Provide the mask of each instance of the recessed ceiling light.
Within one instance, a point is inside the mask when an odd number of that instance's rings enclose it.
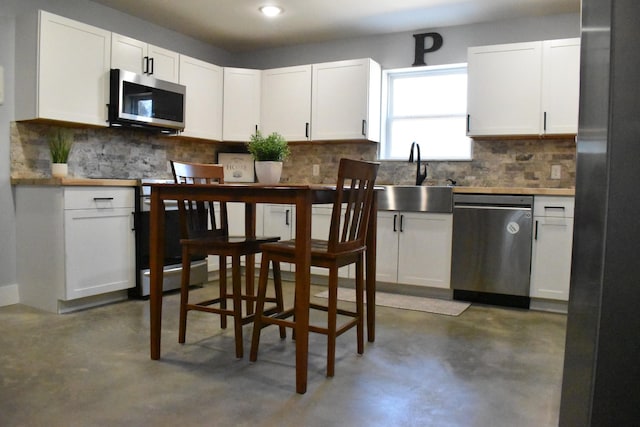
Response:
[[[269,5],[267,6],[260,7],[260,11],[265,15],[269,17],[273,17],[278,15],[282,13],[284,11],[283,10],[280,6]]]

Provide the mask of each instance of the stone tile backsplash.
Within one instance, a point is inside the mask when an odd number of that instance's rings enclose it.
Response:
[[[169,159],[199,162],[216,162],[217,152],[244,151],[242,144],[224,144],[155,135],[133,130],[104,128],[73,128],[74,143],[69,160],[69,172],[71,176],[90,178],[116,178],[125,179],[148,178],[171,178]],[[426,183],[443,186],[448,178],[456,180],[458,185],[471,186],[538,187],[556,188],[575,187],[575,145],[574,138],[555,139],[474,140],[473,161],[439,162],[427,162],[428,177]],[[284,163],[282,182],[295,183],[335,183],[339,158],[344,157],[374,161],[377,157],[377,143],[301,143],[291,145],[292,156]],[[16,178],[50,177],[50,161],[47,137],[56,126],[47,124],[15,122],[11,126],[11,177]],[[416,164],[405,161],[382,161],[377,180],[379,184],[415,184]],[[561,180],[551,180],[551,165],[561,165]],[[312,173],[314,163],[320,165],[320,174],[314,177]]]

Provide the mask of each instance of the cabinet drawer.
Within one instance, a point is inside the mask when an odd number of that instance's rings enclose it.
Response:
[[[79,209],[93,209],[134,208],[134,188],[106,187],[68,187],[64,189],[64,210]]]
[[[574,197],[552,196],[534,196],[534,216],[557,217],[566,217],[573,218],[574,214]]]

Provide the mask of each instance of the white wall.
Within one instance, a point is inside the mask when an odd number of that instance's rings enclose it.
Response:
[[[4,3],[0,9],[0,15],[14,17],[21,14],[34,12],[41,9],[63,16],[154,44],[167,49],[173,50],[207,61],[222,65],[228,63],[230,59],[230,54],[223,50],[186,36],[104,6],[87,0],[3,0]]]
[[[410,67],[414,60],[414,40],[413,35],[428,32],[439,32],[443,37],[443,46],[438,51],[425,55],[426,65],[435,65],[466,62],[467,47],[472,46],[575,37],[580,37],[580,14],[564,14],[551,16],[431,29],[418,29],[414,31],[328,42],[277,48],[234,55],[232,59],[234,66],[264,69],[284,66],[308,64],[338,60],[370,57],[380,63],[384,69]]]
[[[10,151],[9,124],[14,116],[13,100],[14,96],[13,89],[14,71],[13,67],[14,47],[14,24],[13,19],[0,15],[0,64],[4,69],[4,103],[0,107],[0,306],[18,303],[18,287],[16,279],[16,228],[14,200],[10,183]]]
[[[33,13],[39,8],[145,41],[223,66],[240,66],[254,68],[265,68],[366,57],[370,57],[382,64],[383,68],[409,67],[413,63],[414,47],[413,34],[431,31],[441,32],[445,43],[440,50],[426,56],[426,64],[433,65],[466,61],[466,48],[470,46],[580,36],[580,18],[578,14],[573,14],[435,29],[420,29],[410,32],[305,45],[232,55],[225,51],[87,0],[3,0],[0,9],[0,65],[4,67],[5,77],[5,102],[0,107],[0,306],[17,303],[18,291],[16,280],[16,245],[14,203],[10,180],[9,123],[14,119],[14,96],[20,96],[13,93],[15,33],[15,16],[24,13]]]
[[[0,64],[4,69],[5,101],[0,107],[0,306],[18,303],[18,288],[16,274],[16,228],[14,198],[10,181],[10,122],[14,120],[14,99],[13,85],[15,70],[14,58],[15,48],[15,17],[25,13],[34,13],[40,9],[136,38],[204,60],[225,66],[230,60],[230,54],[223,50],[122,13],[87,0],[0,0]]]

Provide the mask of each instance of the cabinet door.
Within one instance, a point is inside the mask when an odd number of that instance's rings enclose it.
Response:
[[[573,228],[573,219],[565,217],[535,217],[533,246],[532,251],[532,263],[530,293],[531,297],[568,301],[570,281]]]
[[[295,232],[295,206],[283,204],[265,204],[263,208],[264,210],[264,235],[269,236],[279,236],[281,240],[287,240],[292,239]],[[281,267],[282,271],[294,271],[294,266],[288,263],[281,263]]]
[[[143,75],[146,71],[146,66],[144,58],[147,57],[147,43],[125,36],[113,32],[112,37],[111,68],[117,69],[121,69]]]
[[[180,80],[178,78],[179,72],[179,53],[148,44],[142,41],[129,37],[114,33],[113,32],[112,39],[111,68],[117,68],[133,72],[137,74],[147,74],[159,79],[176,83]]]
[[[329,237],[333,208],[333,204],[329,204],[325,205],[314,205],[312,208],[312,224],[311,237],[314,239],[327,240]],[[328,275],[328,268],[311,267],[311,274]],[[350,271],[350,266],[344,266],[338,270],[338,275],[341,277],[349,277]],[[353,269],[355,276],[355,266]]]
[[[39,64],[36,112],[37,118],[42,118],[102,126],[107,126],[108,85],[111,54],[111,32],[41,11],[40,16],[39,49]]]
[[[453,214],[423,213],[402,213],[400,228],[398,264],[398,282],[401,283],[449,289],[450,285],[452,234]]]
[[[223,71],[222,67],[182,55],[180,55],[180,83],[186,87],[185,129],[182,135],[191,137],[215,140],[222,140],[222,115]]]
[[[147,73],[153,77],[159,79],[175,83],[179,82],[180,55],[176,52],[152,45],[148,45],[149,67]]]
[[[379,70],[374,62],[368,59],[361,59],[318,64],[313,64],[312,97],[312,140],[329,140],[360,139],[379,140],[379,113],[370,115],[370,106],[374,112],[374,105],[380,106],[379,90],[380,78]],[[376,92],[370,93],[370,88],[377,88]]]
[[[377,217],[377,234],[376,257],[376,280],[384,282],[396,283],[398,279],[398,236],[400,213],[393,211],[379,211]]]
[[[515,135],[519,134],[536,135],[540,134],[541,76],[542,42],[531,42],[468,48],[468,136],[491,135]]]
[[[577,134],[578,124],[579,90],[580,58],[580,38],[573,39],[551,40],[543,42],[543,68],[542,91],[543,129],[546,134]]]
[[[258,129],[260,120],[261,86],[261,71],[257,70],[236,68],[224,68],[224,87],[223,94],[224,100],[223,113],[223,140],[228,141],[249,141],[251,135]]]
[[[135,287],[135,265],[133,219],[132,208],[117,208],[115,209],[90,209],[66,210],[64,216],[65,250],[66,290],[65,299],[70,300]]]
[[[245,236],[245,204],[237,202],[227,202],[227,210],[229,230],[229,234],[232,236]],[[256,235],[264,235],[263,218],[263,204],[256,204]],[[208,266],[210,271],[215,271],[219,269],[219,261],[218,256],[208,256]],[[255,265],[260,266],[260,254],[255,254]],[[219,210],[216,210],[216,217],[219,222]],[[245,259],[243,256],[241,264],[245,266]],[[230,261],[228,261],[228,266],[230,269]]]
[[[263,134],[267,135],[278,131],[287,141],[304,141],[309,139],[310,135],[311,107],[311,65],[304,65],[266,70],[262,72],[261,107],[261,130]]]

